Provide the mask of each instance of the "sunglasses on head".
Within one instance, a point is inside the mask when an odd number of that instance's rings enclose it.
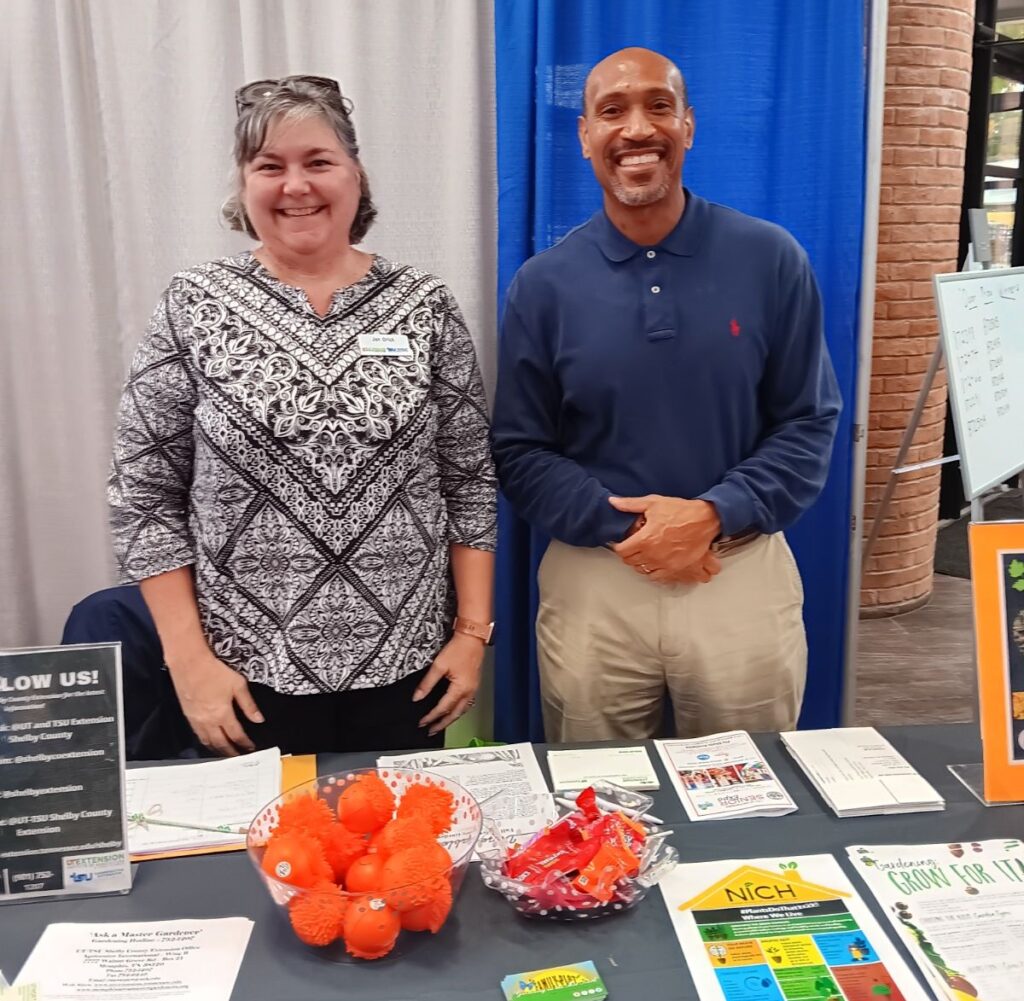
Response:
[[[342,96],[338,82],[330,78],[312,75],[295,75],[276,79],[267,79],[251,82],[239,88],[235,93],[236,113],[240,115],[245,108],[250,107],[271,94],[280,86],[296,84],[301,85],[299,89],[336,102],[348,113],[351,109],[351,103]]]

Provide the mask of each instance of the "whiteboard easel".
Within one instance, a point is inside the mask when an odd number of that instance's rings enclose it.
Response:
[[[862,560],[865,564],[878,538],[900,474],[960,460],[965,496],[970,500],[972,521],[983,521],[984,494],[1024,468],[1024,404],[1015,400],[1014,388],[1024,385],[1024,267],[935,275],[934,290],[940,334],[863,550]],[[909,465],[905,461],[944,354],[947,359],[948,385],[960,454]]]

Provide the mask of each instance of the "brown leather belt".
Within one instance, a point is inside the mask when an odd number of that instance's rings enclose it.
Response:
[[[762,533],[752,528],[734,535],[721,537],[712,543],[710,550],[720,556],[725,555],[736,550],[760,537]]]

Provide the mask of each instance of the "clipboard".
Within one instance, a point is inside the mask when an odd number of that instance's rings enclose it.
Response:
[[[288,755],[281,758],[281,793],[305,782],[316,779],[316,755]],[[164,852],[139,854],[130,854],[131,862],[140,862],[197,855],[206,855],[227,852],[244,851],[246,847],[244,837],[239,843],[170,850]]]

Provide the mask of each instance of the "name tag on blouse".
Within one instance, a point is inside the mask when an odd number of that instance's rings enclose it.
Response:
[[[411,361],[413,355],[408,336],[400,334],[371,334],[359,334],[359,347],[361,356],[375,356],[394,357]]]

